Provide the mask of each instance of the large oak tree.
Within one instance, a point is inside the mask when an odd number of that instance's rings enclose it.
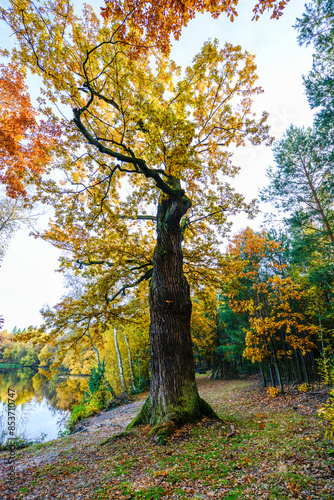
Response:
[[[252,97],[262,91],[256,84],[254,57],[239,47],[227,44],[220,49],[217,41],[206,43],[191,65],[183,73],[165,54],[147,48],[135,57],[132,47],[120,35],[124,23],[117,20],[103,23],[89,6],[85,6],[83,16],[78,16],[69,2],[56,1],[43,4],[16,2],[3,16],[16,34],[19,44],[12,54],[21,64],[42,77],[44,95],[65,114],[72,108],[73,119],[59,119],[63,128],[63,141],[59,146],[55,163],[58,173],[53,173],[39,186],[41,198],[55,206],[55,219],[44,237],[67,252],[61,264],[66,268],[90,270],[90,282],[85,284],[80,297],[66,299],[55,309],[61,314],[66,309],[62,322],[64,332],[71,321],[81,333],[105,318],[109,322],[117,315],[121,315],[127,300],[123,295],[149,279],[151,366],[151,387],[149,396],[135,423],[164,424],[166,428],[213,414],[211,408],[199,396],[196,388],[190,327],[191,305],[189,284],[206,280],[219,268],[219,244],[228,227],[227,217],[242,210],[252,213],[254,206],[233,190],[226,179],[239,171],[233,164],[229,147],[270,142],[265,113],[258,119],[252,111]],[[43,112],[56,119],[50,107]],[[72,328],[72,342],[77,341]]]

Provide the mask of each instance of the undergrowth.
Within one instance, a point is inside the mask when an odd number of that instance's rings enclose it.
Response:
[[[116,407],[131,401],[131,394],[124,394],[116,396],[115,392],[105,377],[105,360],[96,368],[92,367],[88,383],[88,387],[85,392],[81,403],[73,406],[71,414],[66,426],[66,432],[61,435],[74,431],[78,422],[86,418],[94,415],[103,410],[108,410]]]
[[[330,397],[326,404],[318,411],[318,414],[323,421],[326,428],[326,437],[332,440],[334,444],[334,387],[330,392]],[[322,373],[322,378],[324,382],[329,385],[334,385],[334,360],[332,357],[329,361],[325,367],[326,369],[323,368]]]

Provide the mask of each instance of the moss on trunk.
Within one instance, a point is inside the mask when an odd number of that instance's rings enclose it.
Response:
[[[175,430],[188,423],[194,423],[201,420],[204,416],[220,421],[220,419],[208,403],[201,398],[197,393],[197,398],[181,398],[176,405],[169,405],[165,408],[162,404],[157,405],[152,402],[151,396],[148,396],[140,412],[128,426],[127,430],[140,425],[150,425],[152,428],[149,435],[151,439],[159,444],[165,444],[167,439]]]

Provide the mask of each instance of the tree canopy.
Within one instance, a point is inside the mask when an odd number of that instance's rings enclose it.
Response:
[[[217,42],[207,42],[183,75],[173,61],[160,54],[152,65],[152,55],[143,55],[139,63],[128,56],[127,47],[119,44],[114,28],[105,26],[87,5],[82,19],[68,6],[51,7],[43,15],[32,6],[23,13],[17,3],[7,16],[21,43],[21,49],[15,51],[15,57],[44,79],[46,95],[53,101],[59,101],[74,108],[74,122],[62,121],[64,144],[59,145],[57,167],[64,173],[60,185],[49,179],[42,188],[56,209],[56,217],[45,237],[64,250],[73,252],[73,258],[63,260],[63,266],[74,266],[75,272],[93,265],[103,273],[101,297],[110,301],[114,295],[110,290],[122,281],[127,287],[139,281],[144,271],[151,268],[154,242],[153,227],[156,218],[155,209],[160,190],[166,195],[181,197],[186,193],[192,204],[191,212],[183,221],[188,230],[185,237],[185,256],[189,279],[196,280],[206,268],[210,269],[215,261],[214,247],[220,239],[207,229],[214,224],[223,236],[228,215],[243,209],[252,212],[253,206],[245,203],[242,196],[234,192],[226,181],[226,176],[237,174],[238,168],[232,163],[229,145],[243,146],[247,141],[257,144],[264,140],[270,143],[265,113],[258,121],[251,111],[252,96],[263,91],[255,85],[257,77],[253,56],[229,44],[220,49]],[[182,188],[171,186],[170,178],[182,178]],[[207,253],[209,246],[213,249],[210,258]],[[24,16],[29,16],[29,24],[24,23]]]
[[[304,82],[306,94],[311,108],[316,110],[316,124],[328,140],[330,136],[330,142],[333,143],[333,129],[334,123],[333,119],[334,107],[334,59],[333,50],[334,30],[333,26],[334,20],[334,4],[333,0],[317,0],[305,6],[305,12],[301,18],[297,20],[296,27],[299,31],[298,39],[300,44],[313,45],[315,50],[313,57],[313,61],[312,68],[308,75],[304,77]]]
[[[269,185],[261,191],[263,201],[269,201],[285,212],[293,225],[298,225],[316,233],[318,238],[321,233],[330,243],[334,244],[333,223],[333,205],[334,181],[332,173],[333,153],[333,145],[324,141],[320,134],[316,130],[300,128],[291,126],[286,132],[284,137],[273,147],[275,166],[268,169]]]
[[[128,0],[124,1],[114,0],[105,0],[105,6],[100,9],[105,20],[113,19],[120,22],[119,36],[136,47],[140,46],[155,45],[165,52],[169,52],[172,36],[178,41],[183,27],[187,25],[189,21],[195,17],[196,13],[208,12],[215,18],[224,13],[233,21],[238,14],[237,10],[238,0],[198,0],[176,1],[172,0],[144,1]],[[283,11],[289,0],[260,0],[255,3],[253,10],[253,19],[257,20],[267,10],[272,12],[271,18],[277,19],[282,15]]]

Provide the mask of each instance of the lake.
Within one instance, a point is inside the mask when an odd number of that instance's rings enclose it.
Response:
[[[58,375],[49,379],[44,375],[33,369],[20,367],[16,368],[1,368],[0,373],[0,437],[3,444],[6,440],[4,433],[8,434],[8,389],[15,390],[15,435],[30,440],[36,441],[42,438],[44,442],[57,439],[59,431],[65,431],[66,423],[73,405],[81,401],[82,396],[87,385],[87,377]]]

